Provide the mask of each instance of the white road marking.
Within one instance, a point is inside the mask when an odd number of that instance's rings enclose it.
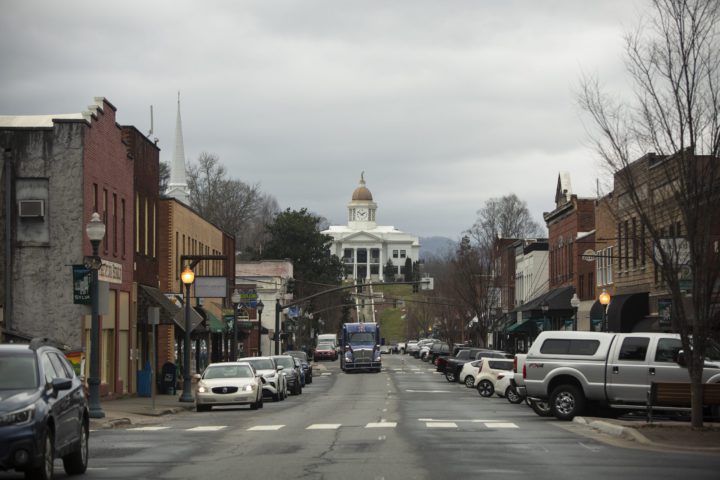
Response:
[[[286,425],[259,425],[261,426],[256,426],[246,429],[249,431],[275,431],[279,430],[285,426]]]
[[[396,422],[377,422],[375,423],[369,423],[364,427],[367,428],[396,428],[397,424]]]
[[[322,371],[321,376],[328,376],[332,375],[332,372],[323,372]]]
[[[427,428],[457,428],[457,424],[453,422],[427,422],[426,425]]]
[[[128,429],[130,431],[157,431],[167,429],[171,427],[165,426],[146,426],[144,427],[140,427]]]
[[[519,428],[516,424],[512,423],[494,422],[485,422],[484,425],[489,428],[507,429],[510,428]]]
[[[307,427],[306,430],[333,430],[337,429],[342,425],[340,424],[314,424]]]
[[[443,390],[406,390],[406,392],[411,393],[451,393],[451,391]]]
[[[503,420],[494,419],[490,420],[482,419],[444,419],[422,418],[418,418],[418,421],[425,422],[452,422],[461,423],[465,422],[476,423],[488,423],[497,422],[502,423],[507,421]]]
[[[218,431],[227,428],[227,426],[198,426],[185,430],[188,431],[202,432],[207,431]]]

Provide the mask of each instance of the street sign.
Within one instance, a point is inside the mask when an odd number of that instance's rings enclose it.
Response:
[[[596,252],[592,249],[588,249],[583,252],[582,257],[581,257],[583,261],[590,262],[594,262],[596,257]]]

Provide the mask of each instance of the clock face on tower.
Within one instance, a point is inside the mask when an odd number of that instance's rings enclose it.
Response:
[[[364,221],[368,219],[368,210],[366,209],[361,208],[356,211],[356,216],[357,220],[359,220]]]

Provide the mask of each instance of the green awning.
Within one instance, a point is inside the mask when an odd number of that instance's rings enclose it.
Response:
[[[225,330],[223,322],[207,309],[203,309],[207,317],[207,327],[211,333],[220,333]]]
[[[543,330],[550,328],[549,321],[546,319],[541,318],[537,319],[529,319],[511,326],[506,329],[506,333],[523,333],[534,334],[538,333]]]

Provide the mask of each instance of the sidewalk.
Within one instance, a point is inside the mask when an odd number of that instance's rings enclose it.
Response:
[[[179,402],[181,392],[175,395],[155,395],[153,409],[153,399],[149,397],[126,396],[118,399],[108,400],[101,399],[101,406],[105,414],[104,418],[90,420],[90,429],[104,429],[127,425],[135,425],[159,423],[162,416],[180,413],[194,409],[195,404],[191,402]]]
[[[693,430],[689,422],[675,421],[663,421],[650,424],[642,421],[631,421],[614,419],[587,417],[575,417],[574,422],[587,426],[603,433],[624,439],[643,446],[667,450],[716,454],[720,454],[720,423],[705,423],[703,430]]]

